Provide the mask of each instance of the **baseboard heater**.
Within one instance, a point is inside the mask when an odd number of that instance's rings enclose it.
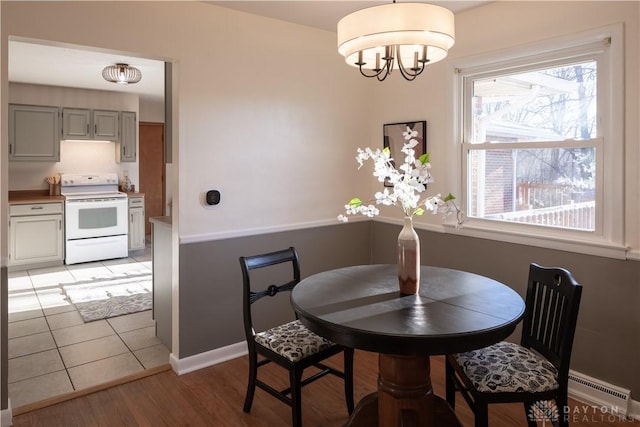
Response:
[[[630,390],[625,389],[582,374],[570,369],[568,386],[569,390],[569,395],[577,400],[596,406],[613,414],[626,417],[629,411],[630,395]]]

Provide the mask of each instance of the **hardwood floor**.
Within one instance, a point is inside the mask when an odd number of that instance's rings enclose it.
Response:
[[[13,420],[15,426],[111,427],[116,426],[247,426],[254,427],[291,425],[290,408],[261,390],[257,389],[250,415],[241,411],[245,395],[248,364],[246,356],[217,365],[180,376],[171,371],[167,371],[16,416]],[[303,424],[307,427],[325,427],[342,426],[348,419],[341,381],[330,376],[303,388]],[[375,390],[377,377],[377,354],[355,351],[355,401]],[[582,404],[572,401],[571,427],[604,427],[640,426],[640,422],[634,422],[585,409]],[[490,427],[527,426],[523,406],[519,404],[490,405]],[[432,379],[435,393],[444,397],[444,365],[442,357],[432,357]],[[288,382],[286,372],[276,366],[264,367],[260,378],[284,387]],[[465,427],[473,427],[473,416],[461,397],[457,399],[456,414]],[[341,359],[338,355],[329,362],[341,367]]]

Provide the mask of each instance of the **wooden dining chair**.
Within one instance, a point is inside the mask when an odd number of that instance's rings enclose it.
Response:
[[[567,391],[570,360],[582,289],[569,271],[561,268],[547,268],[531,263],[525,302],[526,306],[520,345],[504,341],[481,349],[446,356],[446,401],[455,408],[455,392],[459,391],[474,412],[476,427],[488,427],[488,403],[523,402],[528,425],[532,427],[537,425],[536,420],[541,421],[547,418],[556,426],[568,426],[564,410],[568,403]]]
[[[251,408],[256,386],[292,407],[293,427],[302,426],[301,399],[301,388],[306,385],[328,374],[333,374],[343,379],[346,403],[349,415],[354,409],[353,387],[353,362],[354,350],[333,343],[307,329],[297,318],[291,322],[258,332],[255,331],[252,319],[253,304],[265,297],[272,297],[281,292],[290,292],[300,281],[300,268],[298,256],[294,247],[283,250],[254,256],[240,257],[243,279],[243,313],[245,334],[248,346],[249,360],[249,375],[247,391],[243,410],[248,413]],[[272,284],[259,291],[253,290],[252,271],[289,263],[291,267],[291,271],[280,285]],[[281,391],[258,379],[258,368],[272,361],[289,371],[289,387]],[[342,352],[344,356],[344,370],[340,371],[323,364],[322,360]],[[313,374],[303,379],[304,370],[311,367],[317,368]]]

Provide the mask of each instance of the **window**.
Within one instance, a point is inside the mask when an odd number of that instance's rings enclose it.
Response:
[[[614,55],[622,55],[622,49],[613,49],[615,43],[621,43],[621,29],[614,26],[603,30],[515,50],[455,64],[456,74],[457,109],[461,163],[461,191],[468,227],[472,230],[490,230],[532,237],[621,249],[623,240],[622,145],[622,121],[622,64]]]

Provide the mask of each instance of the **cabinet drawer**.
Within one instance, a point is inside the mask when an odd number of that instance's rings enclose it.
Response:
[[[9,210],[9,216],[34,215],[43,215],[48,214],[63,213],[63,207],[62,203],[57,202],[55,203],[36,203],[30,204],[10,205]]]
[[[139,207],[144,207],[144,197],[140,196],[130,196],[128,200],[128,205],[130,208]]]

